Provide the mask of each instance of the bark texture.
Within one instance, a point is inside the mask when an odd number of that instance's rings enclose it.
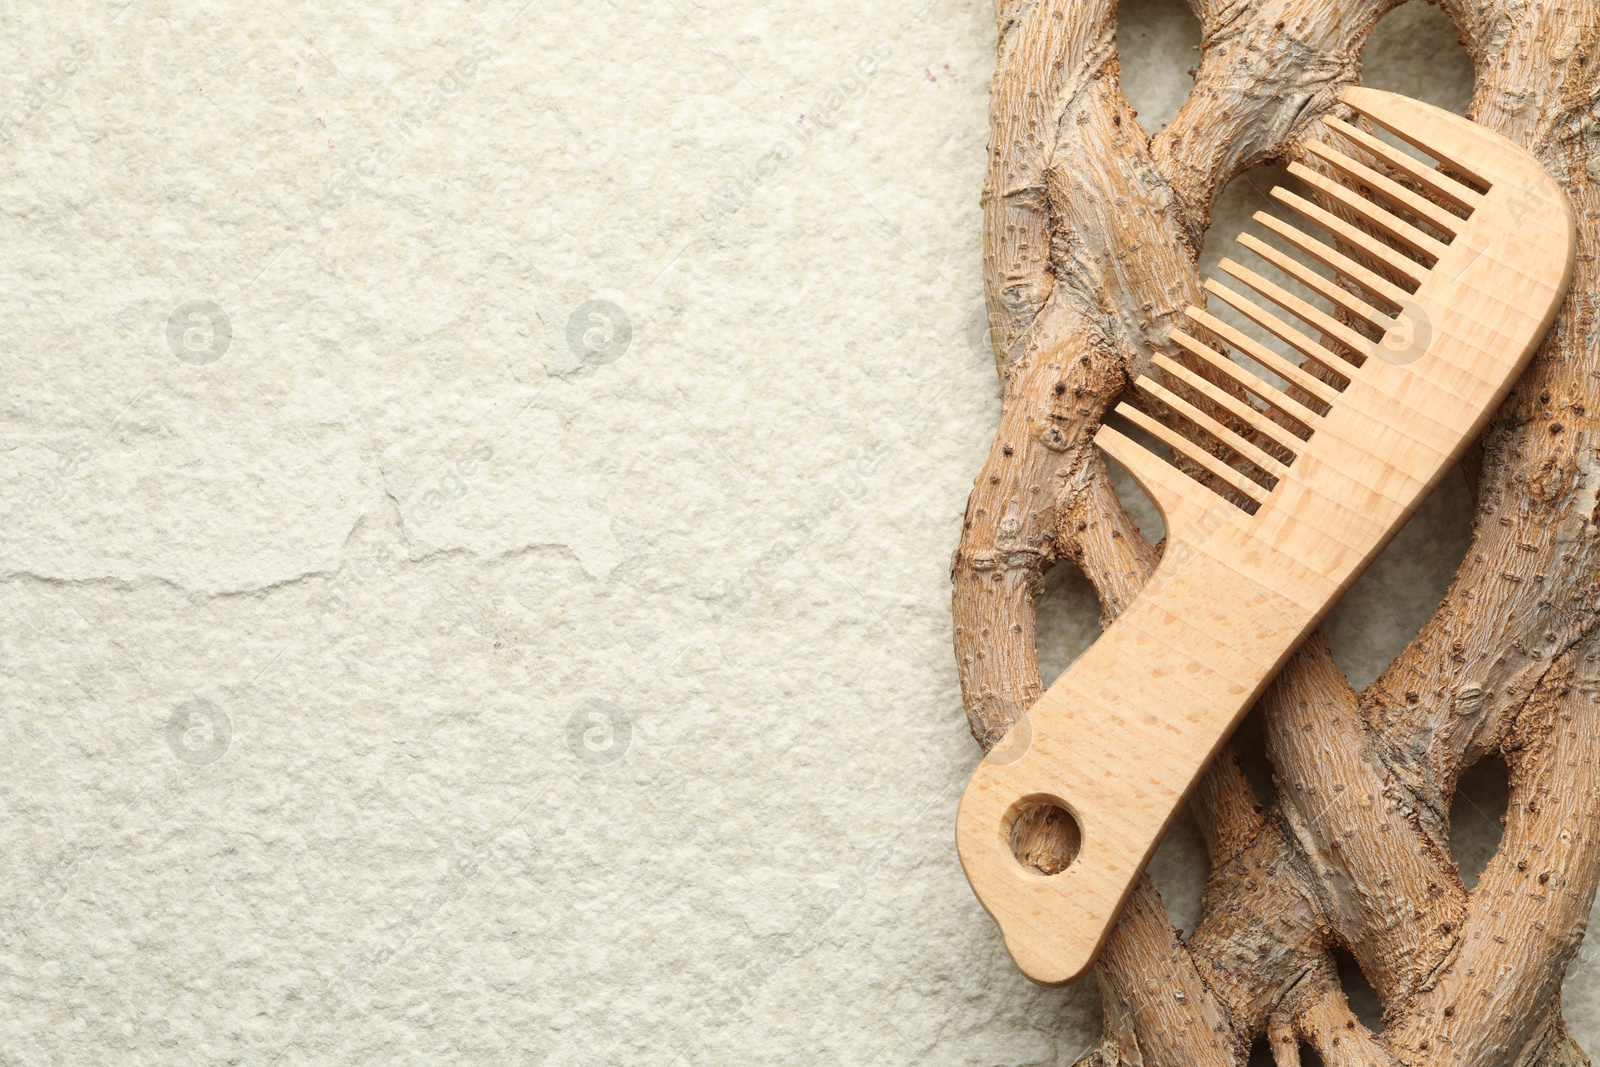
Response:
[[[1096,969],[1106,1013],[1104,1037],[1085,1065],[1241,1065],[1264,1037],[1277,1064],[1299,1064],[1303,1044],[1328,1064],[1588,1064],[1560,1019],[1560,980],[1580,941],[1600,876],[1600,646],[1595,619],[1600,361],[1595,305],[1600,224],[1600,6],[1593,0],[1444,0],[1477,69],[1472,117],[1531,149],[1566,189],[1580,224],[1572,291],[1551,333],[1469,461],[1477,503],[1472,545],[1444,601],[1414,641],[1365,692],[1351,689],[1319,633],[1306,642],[1260,702],[1277,795],[1264,807],[1226,747],[1191,799],[1213,864],[1200,925],[1186,941],[1172,928],[1153,885],[1141,879]],[[1194,90],[1175,120],[1152,139],[1140,127],[1119,86],[1115,0],[998,0],[999,54],[991,101],[990,163],[984,192],[986,293],[1003,397],[998,433],[973,489],[953,566],[955,646],[972,733],[987,748],[1040,694],[1033,611],[1046,569],[1062,561],[1083,570],[1109,621],[1133,598],[1159,558],[1120,505],[1090,441],[1104,414],[1159,348],[1184,304],[1201,301],[1195,254],[1219,191],[1237,174],[1260,163],[1300,159],[1343,87],[1357,82],[1366,35],[1397,0],[1190,0],[1204,31]],[[1471,892],[1461,881],[1448,849],[1449,807],[1462,772],[1491,753],[1510,767],[1510,804],[1500,848]],[[1385,1008],[1382,1032],[1373,1033],[1352,1015],[1333,967],[1336,946],[1352,952]],[[1042,870],[1061,869],[1075,845],[1071,828],[1042,818],[1024,827],[1026,856]]]

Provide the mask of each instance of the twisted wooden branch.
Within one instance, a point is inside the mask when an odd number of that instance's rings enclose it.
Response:
[[[1565,188],[1579,218],[1578,266],[1559,321],[1472,460],[1478,504],[1472,546],[1446,597],[1420,634],[1364,693],[1352,692],[1319,634],[1306,642],[1261,702],[1278,794],[1264,810],[1226,748],[1191,799],[1213,862],[1201,922],[1186,943],[1175,933],[1150,882],[1141,880],[1098,965],[1107,1029],[1086,1064],[1239,1064],[1264,1034],[1277,1064],[1297,1064],[1302,1041],[1330,1064],[1584,1064],[1559,1015],[1559,980],[1580,939],[1600,876],[1600,639],[1595,633],[1600,356],[1594,301],[1600,233],[1600,154],[1600,8],[1589,0],[1445,0],[1478,72],[1472,117],[1534,150]],[[1219,191],[1242,170],[1297,157],[1342,88],[1356,81],[1365,38],[1395,0],[1191,0],[1205,32],[1194,90],[1175,120],[1152,140],[1141,130],[1118,85],[1114,0],[1005,0],[991,110],[990,165],[984,192],[986,291],[1004,399],[995,442],[975,484],[953,565],[955,644],[969,720],[979,742],[991,746],[1040,693],[1032,607],[1047,568],[1063,561],[1084,571],[1108,620],[1133,598],[1159,557],[1120,507],[1090,439],[1105,412],[1163,341],[1179,309],[1200,297],[1194,256]],[[1500,849],[1472,891],[1463,886],[1447,848],[1449,802],[1464,769],[1491,752],[1509,765],[1511,801]],[[1330,953],[1341,945],[1353,954],[1384,1005],[1384,1029],[1376,1035],[1356,1021],[1340,989]],[[1023,852],[1042,870],[1061,869],[1075,847],[1070,828],[1040,817],[1023,827]]]

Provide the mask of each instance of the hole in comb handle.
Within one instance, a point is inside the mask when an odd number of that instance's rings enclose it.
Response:
[[[1022,798],[1012,805],[1005,818],[1004,832],[1019,863],[1047,876],[1053,876],[1066,870],[1076,858],[1082,843],[1081,827],[1071,812],[1054,798],[1044,794],[1033,794]]]

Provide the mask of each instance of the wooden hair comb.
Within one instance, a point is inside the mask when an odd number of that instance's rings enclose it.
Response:
[[[1464,118],[1397,95],[1353,87],[1341,99],[1355,111],[1443,164],[1438,171],[1353,125],[1327,120],[1344,145],[1308,144],[1323,170],[1290,166],[1324,206],[1277,187],[1273,196],[1333,236],[1331,246],[1265,214],[1255,217],[1302,257],[1332,270],[1333,278],[1246,234],[1239,242],[1345,314],[1341,320],[1230,259],[1220,269],[1279,309],[1272,311],[1211,278],[1205,289],[1298,354],[1293,361],[1197,306],[1188,308],[1189,330],[1171,334],[1188,363],[1157,355],[1165,383],[1142,377],[1136,384],[1167,422],[1123,403],[1116,412],[1187,462],[1178,467],[1107,425],[1094,441],[1129,471],[1159,506],[1169,535],[1156,573],[1114,624],[1049,688],[975,771],[958,809],[957,844],[966,874],[1022,972],[1041,984],[1069,982],[1090,967],[1139,872],[1212,755],[1296,647],[1392,537],[1483,427],[1548,329],[1570,280],[1575,240],[1571,212],[1559,187],[1527,151]],[[1077,825],[1082,844],[1065,871],[1048,876],[1018,861],[1010,837],[1019,813],[1039,804],[1063,808]],[[1225,355],[1229,348],[1283,379],[1282,390]]]

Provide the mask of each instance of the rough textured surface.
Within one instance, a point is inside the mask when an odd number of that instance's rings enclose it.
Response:
[[[0,780],[0,1064],[1067,1063],[1095,1040],[1102,1022],[1094,989],[1038,990],[1016,975],[960,874],[950,837],[955,800],[975,757],[949,655],[948,554],[998,409],[981,319],[982,189],[996,34],[991,11],[969,2],[523,5],[519,2],[353,9],[118,1],[0,14],[9,109],[0,120],[0,418],[0,690],[6,774]],[[1328,629],[1348,671],[1372,676],[1429,613],[1464,546],[1460,485]],[[1186,90],[1197,26],[1180,8],[1132,4],[1122,81],[1155,112]],[[1192,821],[1158,855],[1154,875],[1170,912],[1192,926],[1207,860]],[[1041,625],[1062,665],[1098,610],[1068,583]],[[1584,1043],[1600,1038],[1600,992],[1585,962],[1567,988],[1566,1021]],[[1429,39],[1398,35],[1396,71],[1440,83]]]

